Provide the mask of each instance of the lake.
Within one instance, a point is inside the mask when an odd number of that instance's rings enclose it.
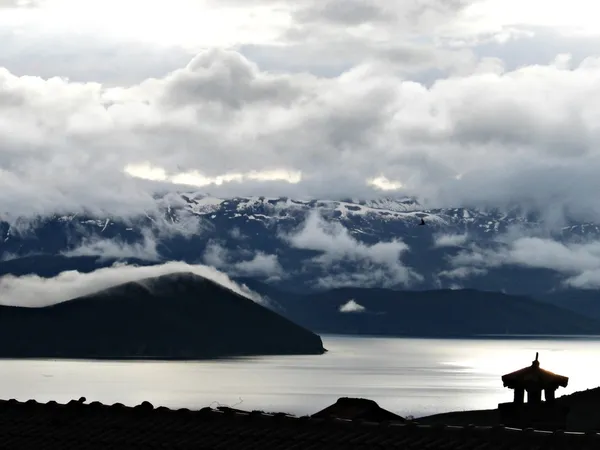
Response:
[[[600,338],[440,340],[427,339],[372,338],[323,335],[323,342],[329,353],[318,356],[266,357],[208,362],[112,362],[34,360],[0,360],[0,399],[10,399],[66,402],[84,396],[89,401],[135,405],[147,400],[156,406],[198,408],[221,404],[247,410],[283,411],[299,415],[313,413],[329,405],[342,396],[366,397],[377,401],[382,407],[403,415],[419,416],[457,410],[496,408],[498,403],[512,400],[512,391],[502,387],[501,375],[529,365],[538,351],[542,368],[570,377],[568,389],[559,388],[557,396],[600,385],[600,377],[592,369],[600,351]]]

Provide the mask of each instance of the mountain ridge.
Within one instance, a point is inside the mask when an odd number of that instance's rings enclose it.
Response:
[[[235,276],[250,275],[279,285],[293,285],[296,291],[310,291],[347,285],[412,289],[472,288],[535,296],[563,289],[564,275],[552,269],[514,265],[485,266],[485,251],[501,248],[503,239],[515,230],[525,236],[545,236],[560,242],[586,242],[600,238],[600,224],[572,222],[550,230],[536,214],[520,212],[517,207],[508,211],[461,208],[425,209],[413,198],[382,198],[374,200],[346,199],[349,201],[258,197],[217,198],[193,192],[157,196],[157,211],[126,217],[96,217],[77,214],[42,216],[0,223],[0,274],[24,274],[29,264],[30,272],[45,276],[56,272],[45,261],[50,257],[55,259],[64,270],[88,270],[95,267],[105,267],[117,261],[151,264],[167,261],[183,261],[191,264],[206,263]],[[455,267],[451,261],[474,247],[484,254],[477,263],[482,267]],[[427,226],[418,226],[423,217]]]

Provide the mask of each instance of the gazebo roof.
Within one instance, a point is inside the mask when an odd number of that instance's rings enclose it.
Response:
[[[502,376],[502,380],[505,387],[512,389],[526,389],[529,387],[537,387],[541,389],[556,389],[559,387],[567,387],[569,378],[540,368],[538,358],[539,354],[536,352],[536,358],[530,366]]]

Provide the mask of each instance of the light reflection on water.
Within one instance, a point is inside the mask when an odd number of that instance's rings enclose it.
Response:
[[[324,343],[329,352],[319,356],[265,357],[209,362],[143,362],[11,360],[0,361],[0,398],[8,398],[66,401],[84,396],[90,401],[119,402],[132,406],[146,400],[157,406],[199,408],[217,402],[231,406],[242,401],[237,407],[248,410],[284,411],[297,414],[309,414],[329,405],[342,396],[370,397],[384,407],[400,414],[417,416],[455,410],[495,408],[498,403],[512,399],[511,391],[502,387],[501,375],[529,365],[539,351],[541,367],[570,377],[568,388],[558,390],[558,396],[599,385],[600,381],[589,368],[600,349],[600,340],[593,339],[485,340],[454,340],[370,338],[323,336]]]

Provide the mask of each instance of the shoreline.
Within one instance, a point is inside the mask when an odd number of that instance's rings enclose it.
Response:
[[[434,340],[492,340],[497,341],[508,340],[537,340],[542,341],[565,340],[581,340],[600,341],[600,334],[596,335],[584,334],[554,335],[524,334],[491,334],[469,335],[410,335],[388,334],[351,334],[329,333],[321,331],[313,331],[323,339],[330,337],[355,338],[362,339],[389,339]]]

